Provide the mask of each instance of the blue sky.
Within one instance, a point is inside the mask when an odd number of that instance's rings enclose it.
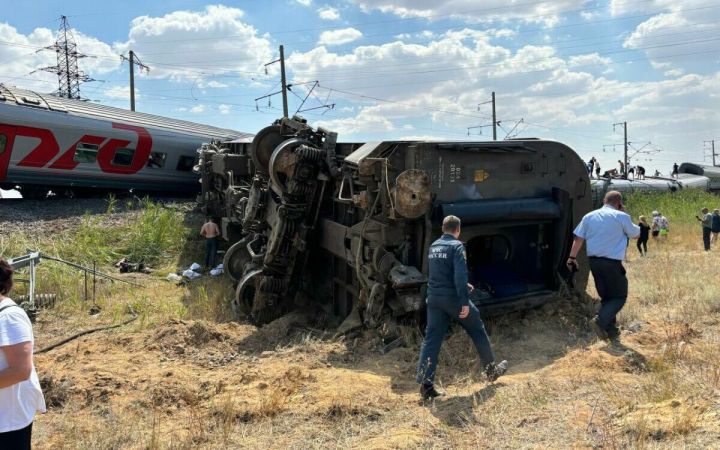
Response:
[[[621,155],[622,132],[611,125],[627,120],[631,148],[644,150],[633,158],[635,163],[666,173],[674,161],[704,161],[704,140],[720,139],[720,4],[713,0],[608,0],[604,1],[460,0],[353,0],[333,1],[311,0],[246,1],[215,3],[191,0],[108,2],[110,1],[34,1],[5,8],[0,34],[0,82],[49,93],[57,87],[54,75],[32,70],[54,64],[55,53],[35,51],[52,43],[61,13],[68,16],[81,52],[92,56],[81,60],[81,68],[97,81],[82,85],[81,94],[91,100],[118,107],[128,107],[128,72],[118,55],[132,49],[151,70],[136,77],[137,110],[256,133],[282,113],[279,95],[256,103],[254,99],[278,89],[278,65],[269,66],[266,75],[264,65],[278,57],[277,46],[285,44],[289,82],[295,85],[290,96],[290,112],[297,110],[313,81],[319,81],[303,108],[322,107],[301,113],[311,122],[338,131],[343,141],[402,139],[483,140],[490,138],[490,93],[496,90],[499,136],[540,137],[566,142],[586,159],[597,155],[603,168],[612,168]]]

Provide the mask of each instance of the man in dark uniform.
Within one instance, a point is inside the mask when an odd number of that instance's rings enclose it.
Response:
[[[434,389],[434,377],[441,345],[451,322],[457,320],[472,339],[481,360],[488,380],[493,381],[507,371],[507,360],[495,364],[495,358],[484,325],[477,308],[469,300],[469,294],[474,288],[468,282],[468,277],[464,245],[458,240],[460,233],[460,219],[455,216],[449,216],[444,219],[442,227],[443,235],[430,246],[428,254],[429,277],[427,292],[427,325],[425,337],[422,346],[417,371],[416,381],[421,384],[420,394],[424,400],[442,395]]]

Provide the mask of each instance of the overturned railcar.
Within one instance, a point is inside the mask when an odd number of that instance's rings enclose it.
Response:
[[[388,318],[412,315],[424,308],[428,245],[439,236],[442,218],[450,213],[461,217],[471,283],[476,287],[472,299],[484,313],[491,314],[538,306],[557,296],[567,285],[584,292],[587,280],[587,264],[571,278],[565,266],[574,227],[591,207],[591,192],[585,164],[569,147],[553,141],[521,140],[486,142],[439,142],[393,141],[358,143],[338,143],[336,133],[309,127],[301,118],[284,119],[260,131],[251,143],[213,144],[201,148],[199,169],[202,176],[201,202],[207,214],[219,217],[224,238],[232,243],[225,255],[225,273],[236,282],[234,308],[263,324],[287,312],[300,298],[325,304],[334,317],[343,318],[356,312],[366,326],[375,327]]]

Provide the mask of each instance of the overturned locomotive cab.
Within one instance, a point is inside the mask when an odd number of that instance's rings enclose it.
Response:
[[[476,287],[472,299],[483,312],[493,314],[541,305],[567,287],[565,261],[571,245],[573,228],[591,207],[590,186],[584,162],[568,147],[555,141],[521,140],[486,142],[434,142],[394,141],[359,143],[338,143],[336,133],[309,127],[302,118],[283,119],[257,133],[252,142],[206,145],[200,150],[201,202],[207,214],[219,217],[224,238],[232,244],[224,256],[225,273],[237,283],[234,306],[258,323],[266,323],[289,311],[300,296],[325,305],[340,320],[352,314],[370,328],[379,325],[387,317],[409,316],[423,309],[428,247],[439,236],[442,218],[450,213],[461,218],[471,283]],[[579,291],[584,291],[587,280],[586,263],[571,284]]]

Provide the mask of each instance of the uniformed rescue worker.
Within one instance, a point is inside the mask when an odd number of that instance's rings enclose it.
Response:
[[[594,278],[597,291],[601,299],[601,306],[597,315],[591,319],[590,325],[594,332],[603,340],[619,338],[620,332],[616,324],[616,317],[625,304],[628,293],[628,282],[622,262],[625,257],[628,240],[638,238],[641,229],[634,224],[631,217],[624,210],[621,193],[616,191],[608,191],[604,198],[604,206],[585,215],[574,231],[574,238],[567,264],[570,269],[578,269],[577,256],[584,243],[586,243],[590,269]]]
[[[430,246],[428,254],[429,276],[427,291],[427,325],[425,337],[421,349],[416,379],[421,385],[420,393],[424,401],[441,395],[434,387],[433,383],[441,345],[451,322],[456,319],[472,339],[481,360],[488,380],[493,381],[507,371],[507,360],[495,364],[495,358],[482,320],[478,310],[469,300],[469,294],[474,288],[468,281],[465,247],[459,240],[461,223],[459,218],[451,215],[443,220],[442,229],[443,235]]]

